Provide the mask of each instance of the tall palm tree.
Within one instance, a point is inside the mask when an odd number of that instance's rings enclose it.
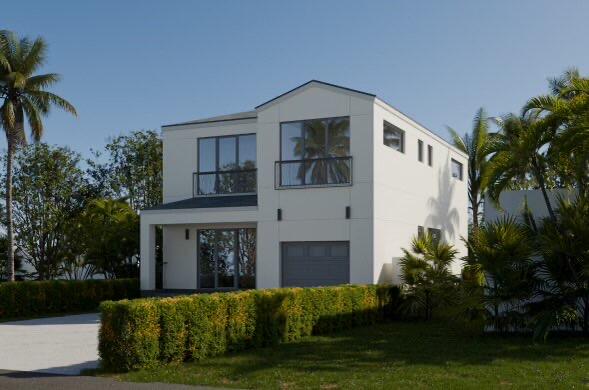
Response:
[[[488,186],[488,193],[493,201],[498,201],[500,193],[511,185],[514,180],[531,175],[541,192],[545,202],[549,217],[553,220],[557,219],[547,191],[547,162],[552,150],[551,143],[555,135],[550,126],[534,112],[525,112],[521,115],[509,114],[500,120],[501,131],[494,136],[492,155],[488,169],[483,178],[483,185]]]
[[[479,217],[485,189],[483,178],[486,175],[489,165],[487,156],[492,152],[492,134],[489,133],[489,119],[484,108],[480,108],[475,115],[471,134],[466,133],[462,138],[454,129],[447,127],[450,133],[455,147],[468,155],[468,190],[470,206],[473,220],[472,225],[474,231],[479,227]]]
[[[48,91],[47,88],[60,81],[60,76],[54,73],[34,75],[45,62],[47,47],[45,41],[40,37],[32,41],[25,37],[19,38],[12,32],[0,29],[0,126],[5,131],[7,143],[6,184],[5,198],[6,204],[6,219],[8,246],[8,279],[14,281],[14,239],[12,209],[13,160],[17,148],[27,142],[25,131],[25,120],[29,125],[32,139],[36,142],[40,141],[43,133],[43,125],[42,118],[48,114],[52,106],[56,106],[72,114],[77,115],[75,108],[67,101],[59,96]]]

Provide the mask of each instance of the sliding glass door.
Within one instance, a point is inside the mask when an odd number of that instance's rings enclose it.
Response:
[[[251,228],[243,228],[241,229],[207,229],[198,231],[198,287],[204,289],[239,289],[255,288],[255,242],[256,238],[255,229]]]

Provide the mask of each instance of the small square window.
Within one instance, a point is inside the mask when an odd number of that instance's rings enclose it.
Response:
[[[417,233],[418,238],[420,238],[420,239],[424,237],[425,233],[424,228],[423,226],[418,226]]]
[[[428,164],[430,167],[433,166],[433,147],[430,145],[428,145]]]
[[[441,239],[442,232],[440,229],[432,228],[428,228],[428,233],[431,237],[434,243],[439,243]]]
[[[384,145],[396,150],[402,153],[404,153],[405,132],[401,129],[393,125],[386,121],[383,121],[383,141]]]
[[[451,173],[453,178],[456,178],[462,181],[463,179],[463,164],[453,159],[451,159]]]
[[[424,145],[422,140],[418,140],[418,160],[419,162],[423,162],[423,154],[424,150],[423,149],[423,145]]]

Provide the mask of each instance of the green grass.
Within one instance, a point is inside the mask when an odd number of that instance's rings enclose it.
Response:
[[[422,388],[589,388],[589,339],[569,337],[549,340],[545,343],[533,343],[529,337],[468,336],[462,335],[439,324],[423,323],[390,323],[364,328],[360,328],[326,337],[310,337],[298,343],[242,352],[180,365],[141,370],[115,376],[123,381],[150,382],[163,382],[260,389],[355,389]]]

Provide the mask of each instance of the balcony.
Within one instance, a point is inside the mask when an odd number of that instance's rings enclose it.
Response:
[[[193,197],[204,196],[242,194],[255,194],[257,191],[257,169],[241,169],[239,170],[229,170],[206,172],[197,172],[193,173]]]
[[[352,185],[352,156],[344,157],[331,157],[310,159],[275,161],[275,189],[299,188],[320,187],[343,186],[348,186]]]

